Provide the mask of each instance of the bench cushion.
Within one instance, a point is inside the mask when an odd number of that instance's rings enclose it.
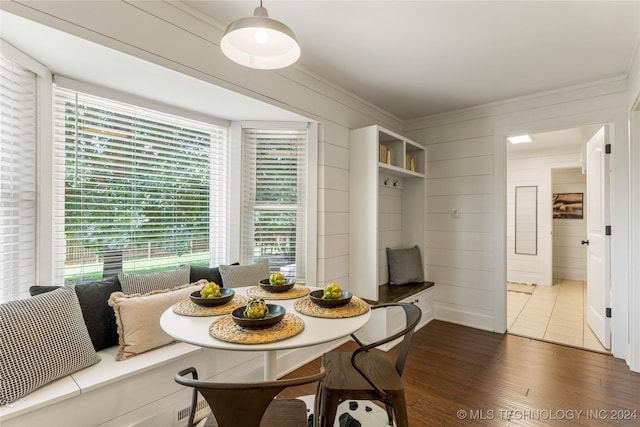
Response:
[[[96,354],[83,319],[82,312],[75,292],[71,288],[62,287],[50,292],[27,299],[13,301],[0,305],[0,354],[2,358],[0,365],[0,405],[8,404],[53,381],[99,362],[101,358]]]

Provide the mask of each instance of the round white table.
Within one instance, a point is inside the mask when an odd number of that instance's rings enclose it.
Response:
[[[297,312],[293,306],[296,299],[282,300],[266,300],[267,303],[280,305],[285,308],[287,312],[295,314],[303,320],[304,324],[303,331],[292,337],[276,342],[265,344],[242,344],[228,342],[216,339],[209,334],[209,325],[221,316],[197,317],[180,315],[173,312],[172,308],[167,309],[160,318],[160,325],[165,332],[176,340],[207,348],[237,351],[264,351],[264,380],[273,380],[277,378],[277,351],[281,350],[305,347],[328,342],[347,336],[363,327],[370,320],[371,310],[362,315],[345,318],[324,318],[308,316]],[[246,296],[246,292],[249,287],[233,288],[237,294]],[[313,290],[320,288],[309,288]]]

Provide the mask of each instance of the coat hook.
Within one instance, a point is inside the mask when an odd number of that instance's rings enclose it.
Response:
[[[384,183],[385,186],[387,186],[389,181],[389,178],[385,178]]]
[[[398,183],[398,181],[396,178],[393,183],[393,186],[396,187]]]

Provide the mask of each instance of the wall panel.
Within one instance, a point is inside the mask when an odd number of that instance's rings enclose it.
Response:
[[[587,281],[587,247],[580,243],[587,238],[587,224],[586,175],[582,174],[581,168],[569,169],[553,170],[552,176],[553,188],[553,193],[583,193],[584,197],[583,211],[584,215],[583,219],[553,219],[553,266],[554,278],[580,280]]]
[[[444,288],[434,294],[435,318],[502,332],[506,330],[506,290],[503,282],[506,278],[507,226],[507,176],[505,138],[508,134],[546,131],[606,122],[614,123],[617,129],[613,143],[621,151],[611,165],[615,166],[613,195],[623,236],[613,244],[621,258],[613,260],[619,280],[620,296],[625,295],[628,266],[628,254],[622,253],[627,233],[628,219],[623,212],[628,204],[628,165],[624,164],[627,138],[624,134],[627,98],[625,79],[612,79],[467,109],[411,121],[405,124],[404,132],[408,137],[426,145],[430,162],[458,160],[464,165],[467,158],[490,157],[493,170],[486,175],[468,175],[476,166],[463,170],[451,168],[458,175],[441,177],[449,171],[438,165],[427,180],[427,211],[425,228],[428,236],[431,232],[455,231],[460,233],[454,242],[443,243],[439,240],[427,241],[428,252],[425,261],[428,280],[436,281],[436,289]],[[440,265],[443,261],[438,254],[448,250],[456,254],[465,253],[466,245],[465,234],[479,231],[490,233],[493,246],[482,258],[487,265],[483,275],[452,262]],[[448,287],[469,285],[471,280],[493,292],[493,307],[462,304],[462,300],[441,299],[440,295],[457,295]],[[623,357],[627,354],[625,332],[628,328],[625,306],[622,310],[618,328],[619,346],[614,345],[614,353]],[[465,202],[465,210],[460,210],[459,225],[450,216],[451,209]],[[469,228],[467,209],[483,213]],[[563,160],[555,159],[555,167],[565,166]]]

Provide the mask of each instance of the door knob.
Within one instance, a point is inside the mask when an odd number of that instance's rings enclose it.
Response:
[[[582,240],[581,243],[583,245],[589,245],[589,240]]]

